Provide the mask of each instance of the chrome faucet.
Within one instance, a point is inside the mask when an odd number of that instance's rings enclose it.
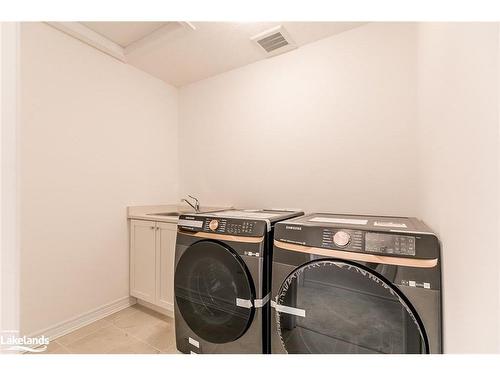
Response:
[[[196,213],[199,213],[200,211],[200,206],[199,201],[196,197],[189,195],[187,196],[195,201],[193,205],[189,200],[185,199],[181,199],[181,202],[185,202],[189,205],[194,209]]]

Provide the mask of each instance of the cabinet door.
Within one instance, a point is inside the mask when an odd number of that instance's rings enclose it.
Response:
[[[164,223],[157,223],[159,229],[157,231],[156,264],[156,305],[169,310],[173,311],[174,305],[173,301],[174,295],[173,291],[174,287],[174,263],[177,228],[176,224]]]
[[[155,282],[156,240],[155,231],[156,226],[155,222],[136,220],[131,220],[130,237],[130,294],[135,297],[151,303],[155,303]]]

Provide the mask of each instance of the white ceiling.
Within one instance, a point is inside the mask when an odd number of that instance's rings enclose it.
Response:
[[[80,22],[84,25],[105,37],[118,44],[122,47],[126,47],[132,43],[138,41],[166,24],[166,22]]]
[[[123,49],[126,62],[175,86],[181,86],[266,58],[264,51],[249,38],[278,25],[283,25],[298,47],[335,34],[363,25],[365,23],[326,22],[211,22],[82,22],[78,27],[84,26],[99,34]]]

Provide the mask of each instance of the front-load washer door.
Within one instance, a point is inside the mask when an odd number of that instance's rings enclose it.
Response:
[[[404,296],[398,290],[368,268],[358,264],[334,259],[322,259],[305,264],[291,273],[283,283],[273,304],[278,336],[285,350],[290,353],[426,353],[428,346],[424,330],[416,313]]]
[[[245,264],[238,254],[229,247],[219,242],[204,240],[189,246],[180,258],[175,271],[174,289],[177,306],[183,318],[192,331],[201,338],[212,343],[228,343],[236,340],[246,332],[253,318],[254,310],[252,303],[255,297],[255,291],[253,282]]]

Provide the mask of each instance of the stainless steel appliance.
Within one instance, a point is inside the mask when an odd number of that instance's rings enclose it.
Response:
[[[271,210],[239,210],[234,209],[200,214],[187,214],[179,216],[175,260],[175,277],[174,281],[176,345],[178,350],[185,353],[269,353],[269,325],[270,309],[268,304],[270,288],[270,260],[274,227],[276,222],[303,214],[299,211]]]
[[[441,314],[441,270],[440,245],[437,237],[425,224],[416,218],[402,217],[386,217],[316,213],[278,223],[275,228],[272,268],[272,288],[271,353],[442,353]]]

